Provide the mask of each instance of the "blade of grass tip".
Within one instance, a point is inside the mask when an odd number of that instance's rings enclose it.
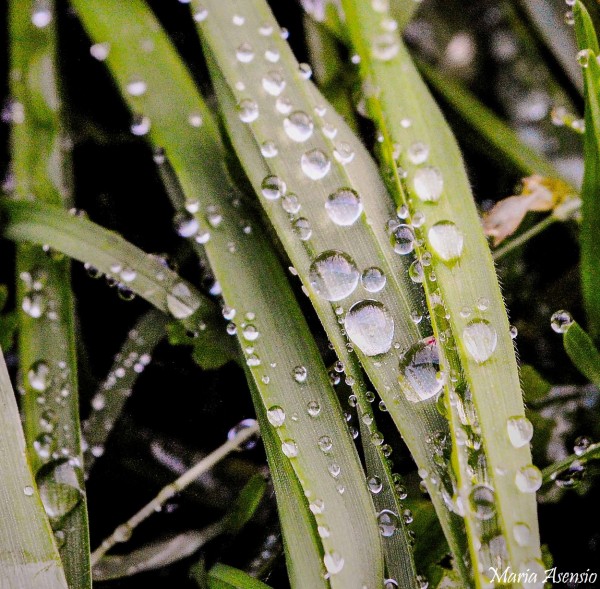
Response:
[[[26,457],[26,445],[18,409],[3,355],[0,350],[0,438],[0,472],[4,474],[0,491],[0,546],[2,546],[3,556],[0,566],[0,586],[8,588],[35,587],[41,589],[68,589],[61,561],[46,514],[39,496],[34,478]]]
[[[4,216],[4,236],[17,242],[29,242],[39,244],[47,244],[53,249],[85,263],[116,282],[123,281],[129,290],[148,301],[159,310],[178,320],[208,346],[221,350],[224,358],[236,359],[237,352],[230,338],[226,338],[215,303],[169,269],[159,257],[144,252],[128,242],[119,235],[83,218],[73,216],[59,208],[37,202],[1,199],[0,208]]]
[[[70,260],[49,256],[39,247],[21,244],[17,248],[17,307],[19,311],[19,362],[23,391],[22,414],[30,459],[45,507],[56,535],[67,580],[73,589],[91,587],[88,522],[81,449],[75,332],[74,302],[70,284]],[[56,17],[54,1],[10,0],[9,8],[10,61],[13,74],[10,78],[12,123],[11,136],[11,168],[14,180],[14,196],[20,199],[37,199],[66,207],[71,206],[70,154],[66,144],[67,131],[62,120],[63,109],[59,84]]]
[[[151,361],[151,356],[155,348],[165,336],[168,319],[166,315],[157,310],[150,310],[141,317],[129,332],[107,376],[98,389],[91,402],[92,410],[82,429],[85,442],[84,463],[85,473],[89,473],[96,459],[103,455],[105,442],[119,417],[127,400],[130,396],[137,379]]]
[[[600,386],[600,353],[594,344],[591,338],[580,326],[577,322],[573,322],[564,333],[563,338],[563,343],[566,353],[577,368],[591,383]]]
[[[578,49],[578,60],[583,67],[585,112],[584,155],[584,175],[581,193],[582,203],[582,217],[580,233],[580,263],[584,304],[587,316],[587,326],[592,339],[596,342],[600,337],[600,271],[600,242],[597,238],[597,232],[600,225],[600,203],[598,197],[600,186],[600,67],[596,58],[600,55],[598,40],[589,14],[583,4],[578,0],[573,8]]]
[[[237,434],[185,472],[173,482],[166,486],[147,504],[124,523],[118,526],[110,536],[103,540],[99,547],[92,553],[91,558],[92,565],[95,566],[108,551],[116,545],[128,541],[136,528],[152,514],[161,510],[165,503],[192,483],[201,475],[207,471],[233,451],[241,446],[259,432],[258,425],[254,424],[240,430]]]
[[[180,215],[185,213],[180,200],[184,198],[189,217],[197,223],[193,235],[196,246],[203,245],[214,273],[222,287],[224,302],[223,315],[230,322],[229,333],[236,333],[243,348],[247,366],[282,448],[307,496],[316,522],[324,530],[319,540],[322,549],[319,571],[312,571],[310,581],[300,568],[290,571],[293,586],[327,586],[327,579],[316,581],[325,566],[325,575],[334,587],[379,585],[383,579],[383,561],[378,527],[372,500],[364,482],[364,473],[318,350],[277,259],[264,233],[231,184],[222,166],[224,151],[211,114],[167,39],[142,3],[130,2],[125,10],[120,3],[104,0],[101,11],[83,2],[76,2],[81,18],[96,41],[108,40],[112,46],[107,61],[124,96],[134,111],[143,112],[152,122],[149,136],[155,147],[163,148],[166,159],[158,166],[172,166],[181,189],[169,193]],[[131,51],[132,35],[128,22],[148,22],[148,29],[139,32],[141,40],[151,33],[155,49],[151,58]],[[148,92],[141,97],[131,97],[127,92],[128,81],[134,74],[148,81]],[[202,122],[198,129],[189,123],[189,113],[196,113]],[[329,469],[333,463],[339,467],[342,476],[334,479]],[[194,13],[197,20],[204,18],[206,12],[201,8]],[[311,541],[304,548],[315,551]],[[290,530],[285,537],[289,539],[296,530]]]
[[[369,98],[369,109],[382,139],[380,151],[384,166],[390,175],[399,206],[405,206],[412,221],[418,214],[417,237],[422,240],[422,253],[430,267],[424,270],[423,281],[447,378],[446,406],[453,436],[453,463],[465,517],[476,586],[484,585],[498,563],[507,563],[516,570],[531,566],[541,571],[540,553],[534,493],[541,481],[540,473],[531,463],[527,436],[515,437],[513,430],[522,426],[527,430],[514,350],[509,331],[506,313],[486,240],[483,235],[458,148],[442,116],[417,73],[398,35],[381,35],[380,21],[390,15],[361,0],[342,0],[353,45],[361,59],[361,76],[377,89]],[[526,525],[531,533],[527,543],[516,542],[513,530],[516,525]],[[482,512],[483,495],[489,503],[489,512]],[[442,312],[434,310],[441,302]]]
[[[204,3],[210,16],[198,24],[209,58],[209,66],[231,140],[265,210],[294,265],[340,359],[345,363],[348,355],[357,356],[396,423],[422,472],[432,473],[431,493],[456,555],[464,554],[464,532],[461,520],[438,490],[449,489],[445,496],[453,497],[452,485],[443,461],[443,444],[448,428],[433,401],[441,386],[434,378],[423,387],[399,386],[398,359],[404,371],[412,370],[411,354],[419,355],[421,348],[430,360],[423,369],[437,371],[435,344],[423,339],[431,334],[418,287],[406,274],[410,261],[393,252],[386,229],[406,229],[395,220],[396,213],[375,166],[365,149],[327,102],[306,79],[310,74],[307,64],[298,65],[264,2],[234,3],[232,11],[244,25],[238,27],[216,2]],[[238,58],[236,51],[262,23],[268,24],[269,36],[253,37],[252,48],[257,58],[246,63]],[[261,85],[269,81],[274,66],[284,77],[274,96]],[[409,253],[413,249],[410,228],[405,238],[401,236],[396,244],[396,253]],[[277,143],[279,157],[265,158],[258,147],[268,140]],[[383,445],[383,435],[375,431],[370,438],[375,445]],[[276,67],[258,56],[278,56]],[[364,287],[357,288],[362,271]],[[458,567],[464,567],[462,557],[457,557]],[[356,377],[347,374],[347,382]]]
[[[271,589],[268,585],[252,577],[243,571],[220,563],[218,563],[211,568],[208,572],[208,585],[209,589]]]
[[[565,13],[567,9],[563,0],[551,0],[542,4],[533,0],[519,0],[544,42],[560,64],[570,80],[581,94],[583,90],[583,81],[581,72],[573,58],[576,53],[576,44],[571,28],[565,21]]]

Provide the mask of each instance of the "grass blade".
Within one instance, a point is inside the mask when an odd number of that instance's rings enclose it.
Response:
[[[166,37],[142,2],[105,1],[91,8],[88,3],[77,0],[75,4],[86,27],[95,40],[111,42],[111,50],[107,62],[125,98],[134,112],[141,112],[151,120],[150,138],[155,147],[163,148],[168,163],[176,174],[187,209],[193,211],[198,225],[196,245],[203,245],[212,269],[223,289],[224,315],[232,321],[231,332],[237,332],[253,382],[259,391],[262,405],[269,410],[276,434],[304,491],[309,496],[316,522],[330,531],[318,540],[323,553],[315,553],[312,541],[301,539],[304,550],[322,563],[317,570],[312,569],[310,580],[300,567],[305,558],[300,554],[298,568],[290,571],[293,587],[312,587],[325,566],[332,586],[341,587],[360,583],[376,586],[383,581],[383,566],[379,532],[372,501],[364,483],[364,474],[323,363],[280,265],[263,231],[251,212],[245,208],[222,165],[225,153],[212,116]],[[132,34],[152,38],[155,49],[151,57],[131,51]],[[141,97],[131,97],[127,92],[127,83],[134,75],[148,81],[148,91]],[[328,472],[332,462],[336,463],[344,475],[336,481]],[[202,122],[199,128],[190,125],[190,116],[196,114]],[[132,20],[146,26],[133,34],[130,25]],[[179,214],[184,213],[180,202],[175,201]],[[295,509],[306,509],[304,502]]]
[[[208,585],[209,589],[270,589],[268,585],[250,576],[245,572],[220,563],[210,569],[208,573]]]
[[[484,585],[492,574],[490,567],[500,562],[508,563],[516,570],[530,562],[538,571],[540,554],[534,494],[517,487],[522,472],[538,473],[531,464],[531,455],[526,443],[512,443],[507,431],[514,420],[525,421],[514,351],[509,335],[508,322],[486,240],[479,228],[479,221],[459,152],[446,124],[418,75],[399,37],[380,34],[380,19],[390,16],[361,0],[344,0],[343,4],[354,49],[361,57],[361,76],[378,90],[369,97],[369,108],[376,126],[382,136],[381,153],[383,164],[393,181],[398,204],[407,207],[410,217],[421,216],[417,232],[430,259],[431,270],[425,269],[424,284],[436,336],[443,354],[444,369],[448,372],[447,412],[450,419],[453,439],[453,464],[463,504],[476,586]],[[518,522],[525,522],[531,532],[531,540],[525,547],[516,542],[512,530]],[[483,516],[478,512],[477,495],[485,490],[494,506],[492,514]],[[437,301],[442,301],[443,313],[434,313]],[[474,432],[477,442],[465,442]],[[467,419],[461,413],[466,410],[472,415]],[[471,469],[475,461],[478,465],[476,472]]]
[[[598,41],[591,18],[583,4],[578,0],[573,8],[577,41],[580,51],[578,59],[583,63],[585,111],[584,158],[584,175],[581,193],[582,203],[582,219],[580,233],[581,261],[581,272],[584,303],[587,315],[587,326],[592,339],[596,342],[600,336],[600,274],[597,270],[600,266],[600,243],[597,237],[597,229],[600,225],[600,203],[598,199],[600,183],[600,67],[596,58],[600,53]]]
[[[17,249],[17,307],[19,311],[19,360],[25,393],[22,405],[24,428],[31,463],[42,494],[42,498],[58,540],[66,577],[72,589],[91,587],[88,523],[81,450],[74,305],[70,284],[70,260],[51,258],[39,247],[20,245]],[[12,104],[11,161],[15,196],[20,199],[37,199],[69,208],[71,204],[70,154],[64,146],[66,130],[62,117],[61,94],[58,81],[58,60],[55,6],[53,0],[41,4],[33,0],[10,0],[9,5],[10,53],[11,67],[10,88]]]
[[[566,353],[577,368],[591,383],[600,386],[600,354],[589,335],[583,330],[577,322],[573,322],[568,328],[563,337],[563,342]]]
[[[0,546],[2,546],[3,558],[0,564],[0,586],[7,589],[33,587],[41,589],[66,589],[67,585],[58,551],[54,542],[53,535],[40,498],[32,472],[26,458],[26,445],[16,402],[3,356],[0,351],[0,433],[0,471],[3,475],[0,498]]]

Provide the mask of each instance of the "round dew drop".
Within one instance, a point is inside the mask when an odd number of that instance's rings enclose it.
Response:
[[[400,374],[399,379],[403,392],[409,401],[416,403],[432,398],[442,390],[443,381],[440,377],[439,354],[437,344],[434,338],[428,338],[420,342],[416,343],[405,353],[400,362]]]
[[[293,370],[293,377],[295,381],[301,383],[306,381],[308,373],[307,369],[303,366],[296,366]]]
[[[301,241],[307,241],[312,235],[312,230],[309,220],[303,217],[300,217],[294,221],[292,225],[295,233]]]
[[[140,79],[133,79],[128,82],[127,87],[127,92],[132,96],[137,97],[141,96],[147,92],[147,86],[146,82]]]
[[[419,199],[424,202],[436,202],[440,199],[443,189],[443,178],[438,168],[430,166],[427,166],[416,170],[413,176],[413,187],[416,194]]]
[[[336,552],[327,552],[323,558],[325,566],[329,574],[332,575],[338,574],[343,569],[344,565],[344,558]]]
[[[400,44],[395,34],[391,33],[384,33],[373,39],[371,46],[371,51],[374,58],[381,61],[388,61],[394,58],[398,53],[400,49]]]
[[[176,231],[179,236],[185,238],[192,237],[198,233],[199,229],[199,224],[196,218],[191,214],[186,211],[180,211],[173,217],[173,224]]]
[[[236,57],[239,62],[244,63],[250,63],[254,58],[255,54],[253,49],[251,45],[247,42],[242,42],[238,47],[236,51]]]
[[[298,447],[295,441],[291,439],[287,439],[282,442],[282,452],[289,458],[295,458],[298,454]]]
[[[333,154],[337,161],[343,165],[351,163],[355,157],[355,153],[350,144],[346,142],[341,142],[336,145]]]
[[[573,318],[569,312],[564,310],[557,310],[551,317],[551,326],[554,331],[561,334],[566,332],[573,323]]]
[[[541,487],[543,480],[542,475],[539,469],[533,465],[525,466],[518,470],[515,477],[515,482],[518,489],[524,493],[534,493]]]
[[[265,91],[271,96],[278,97],[284,90],[286,86],[286,81],[281,71],[277,70],[274,70],[267,73],[262,79],[262,86]]]
[[[326,154],[321,149],[314,149],[302,154],[300,163],[302,170],[307,177],[313,180],[319,180],[325,177],[329,173],[331,166],[331,162]]]
[[[289,138],[296,142],[305,142],[312,136],[314,128],[314,124],[311,117],[306,113],[302,111],[295,111],[285,118],[283,124],[285,132]]]
[[[385,509],[380,512],[377,517],[380,532],[381,536],[388,538],[394,535],[394,534],[398,528],[399,522],[397,514],[390,510]]]
[[[385,274],[380,268],[375,267],[371,267],[364,270],[361,276],[361,281],[363,288],[369,292],[373,293],[381,291],[384,287],[387,280]]]
[[[50,366],[43,360],[38,360],[32,364],[28,372],[28,381],[30,386],[35,390],[39,392],[45,392],[48,388],[50,384]]]
[[[36,476],[38,488],[43,505],[48,516],[52,520],[57,520],[65,516],[72,511],[81,499],[82,495],[75,469],[66,458],[48,464],[41,468]]]
[[[268,409],[267,414],[268,421],[275,427],[281,427],[285,421],[286,415],[282,407],[278,406],[273,406]]]
[[[294,214],[298,213],[301,208],[300,202],[299,201],[297,195],[293,194],[294,193],[290,193],[281,199],[282,208],[289,214]]]
[[[258,119],[259,114],[259,110],[258,105],[254,100],[250,99],[244,99],[238,103],[238,111],[240,120],[245,123],[250,123]]]
[[[278,149],[275,143],[271,141],[264,141],[261,146],[261,154],[267,159],[275,157],[278,155]]]
[[[401,255],[405,255],[410,253],[414,250],[415,244],[415,234],[413,230],[409,225],[403,224],[399,224],[394,230],[392,236],[392,244],[395,252]]]
[[[377,494],[381,492],[383,485],[381,480],[379,476],[374,475],[367,480],[367,484],[368,488],[373,494]]]
[[[349,188],[341,188],[334,193],[330,194],[325,204],[326,211],[329,217],[336,225],[345,226],[352,226],[362,213],[363,207],[359,196],[357,192]]]
[[[486,320],[477,319],[472,321],[464,327],[462,335],[464,344],[471,357],[479,364],[486,362],[492,355],[496,348],[497,344],[497,334],[495,328]]]
[[[345,329],[350,340],[367,356],[374,356],[388,352],[391,348],[394,334],[394,320],[383,304],[377,301],[367,299],[354,304],[349,310],[345,318]]]
[[[346,253],[335,250],[329,250],[320,254],[313,262],[309,270],[309,279],[311,287],[323,298],[329,301],[338,301],[343,299],[350,295],[357,287],[360,275],[352,258]]]
[[[415,142],[408,148],[407,152],[408,158],[410,162],[416,165],[422,164],[428,159],[429,155],[429,146],[424,143],[420,142]]]
[[[275,200],[279,198],[285,194],[286,190],[286,183],[281,179],[277,176],[272,175],[266,177],[263,181],[261,187],[262,194],[266,199],[271,200]]]
[[[495,496],[494,491],[491,487],[481,484],[473,487],[470,493],[469,498],[471,509],[477,519],[482,520],[486,520],[490,519],[494,516],[496,511],[495,504]]]
[[[528,445],[533,436],[533,425],[525,416],[516,416],[516,417],[512,417],[507,420],[507,432],[511,443],[515,448],[519,448]]]
[[[433,225],[428,232],[428,238],[430,246],[437,257],[446,262],[454,262],[461,256],[464,243],[464,235],[452,221],[442,221]]]

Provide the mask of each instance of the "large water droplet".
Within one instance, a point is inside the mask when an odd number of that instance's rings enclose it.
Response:
[[[471,508],[476,518],[482,520],[487,520],[493,517],[496,511],[495,504],[495,498],[493,489],[486,485],[481,484],[473,487],[470,493],[469,498]]]
[[[399,224],[394,229],[392,235],[392,244],[395,252],[399,254],[404,255],[411,253],[414,249],[415,245],[415,234],[413,230],[409,225],[403,224]]]
[[[334,250],[330,250],[322,253],[317,257],[311,265],[309,272],[309,277],[310,283],[315,292],[325,299],[331,301],[338,301],[347,297],[356,289],[360,275],[352,258],[346,253]]]
[[[324,435],[319,438],[318,441],[319,448],[324,452],[326,453],[330,451],[331,451],[333,444],[331,437]]]
[[[515,448],[519,448],[529,444],[533,436],[533,425],[525,416],[516,416],[508,419],[507,422],[507,431],[511,443]]]
[[[524,493],[534,493],[541,487],[543,479],[540,470],[533,465],[529,465],[523,467],[518,470],[515,476],[515,482],[518,489]]]
[[[311,117],[306,113],[302,111],[295,111],[285,118],[283,123],[285,132],[293,141],[300,142],[307,141],[312,135],[314,128],[314,124]]]
[[[373,356],[386,353],[390,350],[394,334],[394,320],[382,303],[372,300],[364,300],[352,305],[345,318],[345,329],[350,340],[367,356]]]
[[[364,289],[371,293],[378,292],[383,289],[386,283],[386,276],[380,268],[375,267],[371,267],[364,270],[361,276],[361,282]]]
[[[428,338],[420,342],[416,343],[405,353],[400,362],[400,374],[399,379],[404,393],[408,400],[415,403],[429,399],[441,391],[443,386],[443,380],[440,375],[439,356],[437,344],[434,338]]]
[[[446,262],[452,262],[458,259],[462,253],[464,241],[464,235],[452,221],[442,221],[433,225],[428,232],[428,237],[429,243],[434,253],[441,259]]]
[[[486,320],[477,319],[472,321],[464,327],[462,336],[464,344],[468,352],[475,361],[480,364],[488,360],[492,355],[496,348],[497,342],[497,334],[495,328]]]
[[[381,536],[385,537],[389,537],[393,536],[398,527],[399,522],[397,514],[390,510],[385,509],[380,512],[377,517],[380,532]]]
[[[52,520],[59,520],[71,512],[80,501],[82,496],[77,475],[75,468],[68,459],[63,459],[46,464],[37,472],[36,479],[41,499],[48,517]]]
[[[335,224],[343,226],[350,226],[358,219],[363,209],[358,193],[350,188],[342,188],[329,195],[328,199],[325,204],[325,208],[330,218]]]
[[[38,360],[32,364],[28,372],[28,382],[33,389],[39,392],[45,392],[48,388],[50,384],[50,366],[43,360]]]
[[[183,319],[190,316],[198,309],[200,302],[197,298],[193,297],[191,292],[187,285],[181,282],[175,284],[167,295],[167,306],[170,313],[177,319]]]
[[[276,405],[269,408],[267,412],[267,417],[269,422],[275,427],[280,427],[284,424],[286,416],[285,412],[282,407]]]
[[[440,199],[443,188],[443,178],[439,168],[428,166],[416,170],[413,177],[413,187],[417,196],[421,201],[428,202],[436,202]]]
[[[326,154],[321,149],[313,149],[306,152],[301,156],[301,169],[307,177],[313,180],[318,180],[323,178],[329,173],[331,166],[331,162]]]

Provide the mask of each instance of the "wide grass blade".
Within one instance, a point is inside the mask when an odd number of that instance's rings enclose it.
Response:
[[[3,356],[0,350],[0,472],[3,478],[0,488],[0,544],[3,556],[0,565],[0,588],[5,589],[27,589],[34,587],[41,589],[68,589],[61,561],[45,511],[38,492],[33,474],[27,459],[26,444],[15,398]]]
[[[581,263],[580,261],[584,303],[587,315],[587,327],[592,338],[597,342],[600,337],[600,243],[596,235],[600,226],[600,200],[598,196],[600,192],[600,66],[596,58],[600,55],[599,45],[592,21],[584,5],[578,0],[574,6],[576,36],[579,49],[578,59],[583,67],[585,110],[584,157],[584,177],[581,191],[582,203],[582,219],[580,233]]]
[[[389,175],[398,204],[407,208],[408,218],[418,217],[417,229],[421,259],[425,257],[431,266],[423,270],[426,298],[432,313],[433,328],[442,353],[442,364],[448,375],[446,405],[453,436],[453,465],[463,505],[476,586],[482,586],[492,575],[491,566],[507,562],[514,570],[530,564],[539,570],[539,548],[534,490],[538,487],[520,484],[523,473],[529,473],[537,485],[539,472],[532,465],[527,441],[515,440],[511,434],[513,424],[526,423],[513,346],[510,338],[507,318],[488,247],[482,232],[458,148],[440,112],[427,91],[397,34],[381,34],[381,23],[390,15],[363,0],[343,0],[352,45],[360,57],[360,70],[363,82],[375,88],[368,97],[369,111],[382,139],[380,153],[385,172]],[[522,522],[530,529],[530,539],[525,545],[515,540],[513,529]],[[490,502],[490,513],[481,514],[480,495],[484,493]]]
[[[315,578],[325,574],[333,587],[376,586],[383,581],[383,560],[375,510],[364,480],[364,474],[323,363],[281,267],[262,229],[250,210],[246,209],[223,167],[225,151],[217,131],[217,125],[171,45],[143,3],[106,0],[91,7],[85,2],[74,2],[84,23],[94,40],[112,44],[107,63],[132,110],[147,117],[151,123],[149,136],[155,147],[163,149],[166,162],[176,174],[188,212],[197,223],[196,244],[203,245],[212,269],[222,288],[225,305],[222,313],[231,322],[230,333],[237,333],[248,368],[284,453],[310,502],[312,514],[308,516],[322,527],[318,553],[311,538],[295,538],[294,544],[302,543],[304,551],[319,559],[322,564],[307,577],[300,565],[290,571],[293,587],[315,587]],[[132,34],[141,40],[150,37],[155,45],[151,56],[131,50]],[[134,75],[148,82],[147,93],[134,97],[127,92],[127,85]],[[288,540],[296,531],[284,528],[287,549],[293,545]],[[175,200],[179,216],[186,210]],[[331,475],[338,467],[341,474],[338,479]],[[296,510],[306,510],[306,503],[296,505]],[[141,26],[131,31],[132,20]],[[271,456],[270,462],[280,458]]]
[[[57,538],[67,580],[72,589],[91,587],[88,524],[81,451],[74,306],[70,283],[70,260],[49,255],[39,247],[20,245],[17,249],[17,307],[19,311],[19,360],[23,391],[22,414],[30,459],[46,509]],[[59,83],[56,14],[53,0],[41,4],[34,0],[11,0],[9,4],[11,120],[11,168],[14,197],[21,199],[36,199],[69,208],[71,204],[70,158]]]

